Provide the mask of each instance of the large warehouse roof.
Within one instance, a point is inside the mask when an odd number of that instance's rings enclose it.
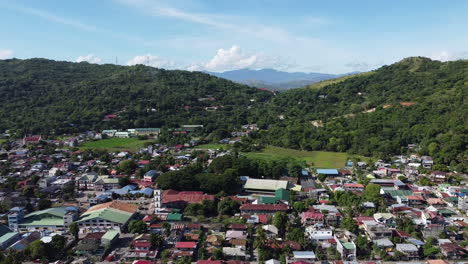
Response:
[[[244,189],[256,190],[260,190],[275,191],[278,189],[282,188],[287,189],[288,187],[288,181],[279,180],[263,179],[255,179],[249,178],[246,183],[244,187]]]

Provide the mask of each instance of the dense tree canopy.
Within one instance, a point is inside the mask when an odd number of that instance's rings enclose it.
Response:
[[[248,123],[256,123],[261,130],[253,134],[249,144],[237,146],[244,151],[253,146],[271,145],[308,150],[346,151],[352,154],[383,157],[404,152],[408,144],[416,143],[421,146],[419,153],[434,156],[436,164],[443,164],[453,170],[468,172],[467,144],[468,138],[466,95],[468,91],[468,61],[439,62],[424,58],[408,58],[389,66],[316,89],[295,89],[275,95],[198,72],[170,71],[139,65],[130,67],[81,63],[58,62],[42,59],[20,60],[15,59],[0,61],[0,131],[10,129],[18,135],[41,133],[45,135],[69,133],[112,128],[123,129],[135,127],[164,127],[161,140],[173,143],[189,140],[188,136],[172,137],[167,128],[177,128],[184,124],[201,124],[205,127],[198,133],[211,142],[230,136],[230,131]],[[256,172],[274,177],[282,173],[280,164],[269,164],[266,168],[259,166]],[[286,166],[292,176],[299,173],[299,165]],[[105,116],[110,114],[118,116],[103,122]],[[212,173],[224,174],[213,165]],[[215,111],[209,107],[219,107]]]

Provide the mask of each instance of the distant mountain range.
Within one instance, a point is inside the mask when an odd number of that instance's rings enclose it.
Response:
[[[334,75],[336,74],[315,73],[293,72],[287,72],[270,69],[253,70],[249,69],[240,69],[238,70],[228,71],[220,73],[214,72],[206,72],[206,73],[236,82],[249,85],[254,87],[271,89],[274,90],[283,90],[302,87],[325,80],[332,79],[349,74]]]

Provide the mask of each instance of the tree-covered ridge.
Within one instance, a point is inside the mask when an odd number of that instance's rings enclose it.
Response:
[[[384,66],[370,75],[360,76],[327,86],[319,90],[298,89],[285,92],[268,102],[268,119],[264,119],[264,123],[259,122],[260,126],[269,129],[260,136],[263,142],[279,146],[313,150],[347,151],[364,155],[385,155],[401,153],[401,149],[411,143],[421,143],[423,152],[434,156],[438,162],[468,168],[468,153],[466,149],[468,127],[467,122],[468,111],[466,97],[468,93],[468,61],[458,61],[442,63],[424,58],[409,58],[389,66]],[[284,121],[277,117],[282,116]]]
[[[129,67],[113,65],[99,65],[84,63],[59,62],[43,59],[17,60],[18,59],[0,61],[0,130],[13,129],[21,133],[53,133],[76,132],[90,129],[145,127],[177,127],[182,124],[202,124],[211,129],[225,126],[230,127],[247,123],[246,114],[250,105],[254,111],[256,105],[270,97],[270,93],[198,72],[171,71],[138,65]],[[110,121],[103,122],[104,115],[115,114],[119,117]],[[205,107],[217,107],[217,110],[210,110]]]
[[[228,136],[230,131],[248,123],[257,123],[261,130],[251,135],[253,143],[308,150],[346,151],[354,154],[381,156],[402,153],[402,148],[413,143],[422,145],[421,153],[433,156],[436,161],[466,171],[468,167],[467,136],[468,129],[466,96],[468,92],[468,61],[441,62],[419,57],[405,59],[392,65],[382,67],[371,74],[362,74],[316,89],[294,89],[274,96],[270,93],[214,77],[200,72],[170,71],[140,65],[136,66],[99,65],[84,63],[59,62],[42,59],[0,61],[0,130],[11,129],[19,135],[41,133],[46,135],[114,128],[151,127],[164,127],[173,128],[185,124],[201,124],[205,126],[203,133],[207,134],[215,130],[224,132],[222,136]],[[114,114],[119,117],[103,122],[104,116]]]

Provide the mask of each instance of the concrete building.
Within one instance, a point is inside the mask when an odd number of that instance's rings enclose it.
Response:
[[[24,216],[17,224],[17,230],[26,232],[46,230],[66,230],[70,224],[74,222],[78,217],[79,212],[77,208],[73,207],[55,207],[33,212]]]
[[[80,228],[80,232],[82,233],[105,232],[112,229],[119,230],[124,230],[127,226],[130,220],[134,218],[137,212],[138,207],[134,205],[118,201],[113,201],[106,203],[97,205],[92,207],[85,212],[80,217],[77,222]]]

